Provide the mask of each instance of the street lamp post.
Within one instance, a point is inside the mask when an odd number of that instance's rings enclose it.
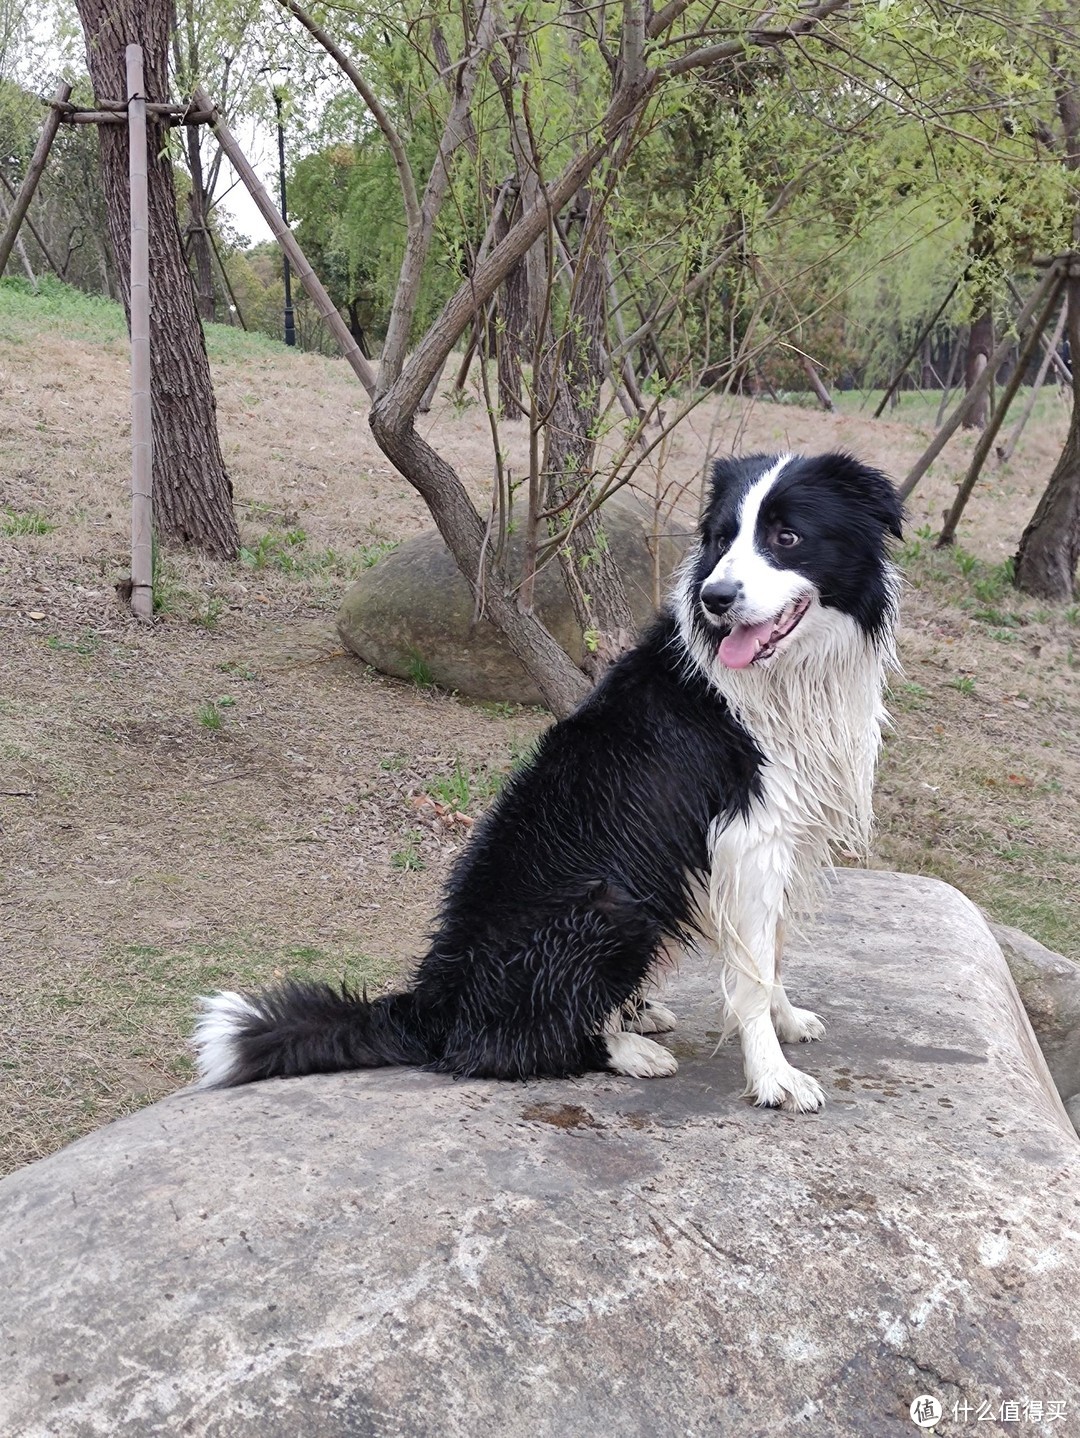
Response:
[[[276,110],[278,139],[280,186],[280,208],[283,221],[288,224],[287,213],[284,129],[282,115],[282,98],[280,90],[275,87],[273,94]],[[288,256],[283,254],[284,302],[284,340],[287,346],[295,346],[296,341],[291,293],[291,274]]]

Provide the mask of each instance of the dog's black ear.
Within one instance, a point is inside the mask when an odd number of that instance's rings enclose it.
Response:
[[[845,453],[837,453],[823,457],[824,461],[848,486],[859,501],[885,530],[899,540],[903,538],[903,505],[896,488],[884,473]]]
[[[902,502],[895,486],[883,473],[874,469],[867,469],[866,473],[869,477],[869,488],[872,495],[878,517],[888,532],[898,540],[903,539],[903,523],[904,515]]]

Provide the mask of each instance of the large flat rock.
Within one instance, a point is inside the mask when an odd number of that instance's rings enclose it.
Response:
[[[174,1096],[0,1183],[0,1432],[7,1438],[181,1434],[236,1438],[474,1438],[706,1438],[803,1432],[828,1438],[887,1438],[915,1433],[907,1409],[920,1392],[951,1405],[1035,1401],[1068,1404],[1059,1433],[1080,1432],[1080,1152],[999,951],[975,906],[936,880],[845,871],[808,939],[793,944],[786,967],[794,995],[826,1017],[827,1039],[794,1055],[825,1083],[830,1101],[821,1115],[794,1117],[747,1106],[735,1050],[716,1052],[718,972],[689,960],[671,986],[681,1070],[673,1080],[642,1082],[605,1076],[517,1086],[387,1070]]]

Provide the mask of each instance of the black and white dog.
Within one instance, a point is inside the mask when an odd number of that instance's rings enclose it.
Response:
[[[291,983],[261,994],[222,993],[204,1000],[195,1038],[203,1084],[211,1086],[379,1065],[417,1065],[458,1075],[520,1079],[606,1070],[642,1078],[675,1074],[671,1051],[646,1035],[674,1027],[671,1014],[640,996],[660,964],[683,944],[705,945],[721,959],[727,1032],[740,1035],[748,1095],[758,1104],[813,1112],[825,1098],[818,1082],[788,1063],[780,1044],[821,1038],[818,1016],[792,1005],[779,978],[784,919],[812,905],[816,880],[835,846],[862,852],[869,838],[873,773],[880,743],[883,683],[893,655],[896,585],[887,554],[888,535],[901,536],[901,503],[886,477],[841,453],[812,458],[758,455],[716,463],[706,515],[668,606],[572,716],[546,731],[533,761],[507,784],[454,866],[432,942],[407,991],[372,1000],[318,983]]]

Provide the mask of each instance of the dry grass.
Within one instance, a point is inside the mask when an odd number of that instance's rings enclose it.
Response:
[[[216,329],[211,335],[222,436],[237,496],[246,560],[229,566],[171,553],[159,573],[159,624],[141,633],[117,601],[112,586],[126,571],[128,446],[125,343],[117,312],[65,297],[36,302],[0,285],[0,797],[4,949],[0,950],[0,1166],[11,1168],[173,1088],[190,1074],[184,1046],[194,994],[214,986],[259,983],[288,971],[385,986],[421,948],[441,878],[462,834],[414,797],[426,790],[476,810],[545,721],[536,712],[477,706],[378,677],[339,653],[332,618],[348,578],[389,544],[426,526],[424,507],[373,446],[363,395],[343,365]],[[979,487],[961,536],[970,560],[910,547],[902,650],[907,675],[893,693],[896,720],[882,771],[877,862],[944,875],[998,915],[1068,952],[1080,953],[1080,861],[1074,812],[1080,765],[1077,613],[1020,603],[995,568],[1013,549],[1062,440],[1066,415],[1051,402],[1008,468]],[[925,442],[926,429],[900,416],[879,424],[856,412],[831,416],[787,406],[710,402],[695,413],[646,482],[693,486],[710,449],[847,446],[899,475]],[[480,496],[491,472],[487,424],[478,408],[441,404],[426,424]],[[961,436],[915,498],[913,530],[945,508],[972,442]],[[506,427],[509,463],[524,466],[524,426]]]

